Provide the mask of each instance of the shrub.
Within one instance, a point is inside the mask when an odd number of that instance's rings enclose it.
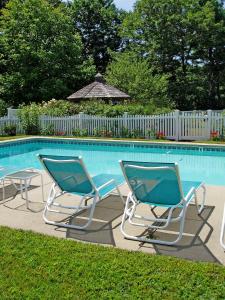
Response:
[[[147,135],[149,139],[156,139],[157,135],[157,133],[153,130],[149,129],[147,132]]]
[[[24,124],[24,128],[36,126],[37,116],[43,115],[56,117],[59,116],[59,117],[75,115],[81,112],[85,114],[92,115],[112,117],[118,116],[122,116],[126,112],[130,115],[150,115],[154,114],[167,113],[171,111],[171,109],[167,107],[158,108],[153,103],[143,104],[137,102],[127,101],[120,104],[114,105],[113,102],[106,103],[102,100],[84,101],[78,104],[71,103],[65,100],[57,100],[53,99],[48,102],[43,102],[39,105],[34,103],[26,106],[21,106],[21,112],[19,112],[20,119]]]
[[[156,139],[159,139],[164,140],[165,139],[165,135],[164,132],[157,132],[156,135]]]
[[[8,104],[7,106],[6,102],[1,99],[0,100],[0,117],[2,117],[6,115],[7,115],[7,110]]]
[[[79,104],[76,105],[77,112],[82,112],[89,115],[94,115],[105,116],[109,117],[122,116],[126,112],[130,115],[150,115],[154,114],[167,113],[171,111],[171,109],[167,107],[163,107],[159,108],[155,106],[155,105],[151,103],[145,104],[137,103],[139,102],[126,101],[123,103],[115,105],[114,106],[112,102],[106,103],[102,100],[97,100],[99,101],[84,101]]]
[[[96,137],[101,137],[101,130],[96,128],[93,130],[93,136]]]
[[[3,131],[6,135],[11,136],[15,136],[16,134],[16,125],[12,124],[8,124],[10,125],[6,125],[3,127]]]
[[[32,104],[24,106],[24,105],[20,107],[20,111],[18,112],[18,116],[20,120],[23,130],[24,128],[25,134],[30,134],[35,135],[40,133],[39,120],[39,116],[42,115],[42,108],[40,105],[33,103]]]
[[[52,124],[48,124],[47,126],[41,129],[41,135],[47,136],[51,136],[55,134],[54,125]]]
[[[72,130],[72,135],[76,137],[84,137],[88,136],[88,130],[86,129],[80,129],[76,128]]]
[[[43,113],[44,115],[57,116],[65,116],[74,115],[79,113],[79,105],[77,104],[75,104],[66,100],[58,100],[52,99],[51,101],[45,102],[42,103]]]

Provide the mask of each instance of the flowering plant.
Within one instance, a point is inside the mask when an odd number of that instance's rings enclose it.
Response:
[[[156,135],[156,139],[165,139],[165,135],[164,132],[157,132]]]
[[[217,131],[212,131],[210,134],[210,138],[214,141],[220,140],[219,139],[219,132]]]
[[[56,132],[56,136],[65,136],[67,134],[63,131],[58,131],[60,132]]]

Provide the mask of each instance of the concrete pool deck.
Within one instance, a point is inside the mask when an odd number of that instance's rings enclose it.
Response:
[[[13,228],[33,231],[61,238],[70,238],[78,241],[102,244],[130,250],[161,254],[175,256],[181,258],[199,261],[205,261],[219,263],[225,265],[225,253],[221,247],[219,242],[220,230],[225,199],[225,186],[206,186],[206,207],[200,216],[198,216],[194,205],[190,205],[187,212],[184,232],[184,236],[176,246],[167,246],[138,242],[125,239],[120,232],[120,224],[123,211],[123,205],[120,199],[117,195],[111,195],[97,205],[94,215],[94,220],[90,226],[86,231],[67,229],[45,224],[42,217],[44,205],[42,202],[40,183],[40,178],[35,178],[32,182],[29,192],[30,205],[30,209],[26,208],[25,200],[21,199],[20,195],[12,185],[6,186],[6,200],[0,199],[0,226],[7,226]],[[173,236],[177,231],[177,224],[173,224],[168,228],[167,232],[155,232],[155,237],[168,237]],[[45,197],[46,199],[51,185],[51,180],[44,171],[44,188]],[[140,234],[145,230],[128,226],[127,230],[135,234]],[[84,222],[86,215],[86,211],[75,218],[77,222]],[[125,198],[128,192],[128,187],[125,185],[120,188]],[[72,196],[63,196],[62,201],[71,203]],[[145,210],[140,204],[139,210]],[[74,222],[75,220],[70,218],[70,222]],[[198,196],[201,197],[201,191]],[[1,198],[3,193],[0,193]],[[160,214],[162,212],[156,211]]]

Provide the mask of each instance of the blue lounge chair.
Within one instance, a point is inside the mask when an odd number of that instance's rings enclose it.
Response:
[[[130,189],[127,199],[121,225],[121,230],[124,236],[129,239],[145,242],[156,243],[170,245],[176,244],[181,238],[183,233],[185,216],[186,210],[192,199],[195,199],[198,214],[200,214],[204,208],[205,198],[205,185],[201,182],[185,181],[181,182],[177,163],[157,163],[145,162],[119,161],[127,183]],[[151,230],[162,229],[166,229],[171,222],[180,222],[180,225],[178,237],[173,241],[169,241],[159,240],[141,236],[134,236],[130,235],[125,232],[125,224],[127,219],[130,224],[147,228]],[[167,216],[156,217],[155,213],[152,217],[148,216],[141,216],[136,214],[136,208],[139,203],[148,205],[152,210],[156,207],[161,207],[167,209]],[[198,206],[196,192],[201,186],[203,189],[203,200],[200,206]],[[177,208],[181,209],[178,217],[173,217],[173,212]]]
[[[119,189],[118,186],[124,182],[124,178],[118,175],[102,174],[92,177],[91,177],[86,169],[81,157],[68,156],[38,155],[39,158],[45,169],[54,182],[51,188],[47,202],[44,210],[43,217],[46,223],[63,227],[77,229],[86,229],[92,221],[93,216],[96,204],[109,195],[113,191],[116,189],[122,201],[124,201]],[[70,209],[74,210],[73,215],[75,216],[85,209],[91,208],[87,221],[84,225],[78,225],[68,224],[60,222],[50,221],[47,216],[48,212],[63,213],[62,211],[52,209],[52,207],[56,207],[66,209]],[[56,202],[56,199],[66,193],[80,197],[78,204],[73,206],[63,205]]]

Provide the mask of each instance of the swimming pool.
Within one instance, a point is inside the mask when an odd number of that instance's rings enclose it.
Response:
[[[117,142],[82,140],[75,140],[39,138],[32,138],[24,140],[0,143],[0,165],[19,169],[29,167],[42,168],[36,156],[38,153],[43,154],[50,154],[82,156],[90,173],[94,175],[102,173],[115,174],[121,174],[120,167],[118,161],[123,160],[151,161],[160,162],[178,162],[182,179],[183,180],[203,181],[207,184],[216,185],[225,185],[225,147],[195,146],[171,144],[155,144],[140,142]]]

